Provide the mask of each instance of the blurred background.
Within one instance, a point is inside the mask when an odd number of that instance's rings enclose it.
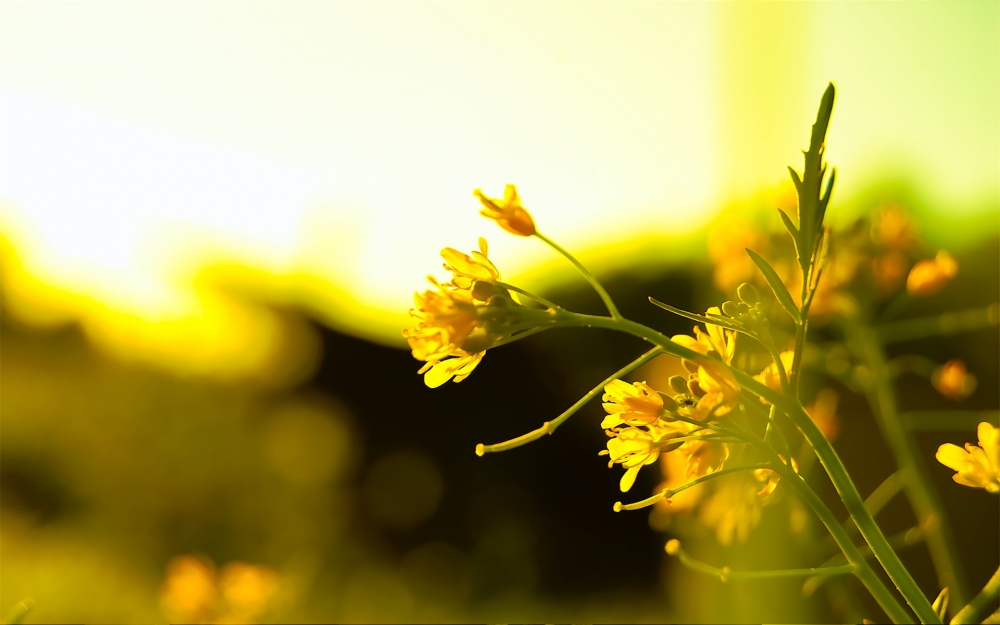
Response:
[[[484,234],[504,279],[592,313],[601,302],[543,244],[508,235],[479,216],[474,187],[494,197],[515,182],[541,230],[574,252],[604,280],[625,314],[670,333],[690,332],[690,323],[645,304],[647,295],[696,312],[734,297],[718,274],[727,236],[778,231],[774,207],[790,205],[786,165],[797,167],[826,82],[838,86],[826,157],[839,173],[829,220],[840,226],[900,205],[919,230],[923,257],[947,247],[962,269],[944,294],[909,307],[901,317],[990,305],[1000,298],[1000,5],[993,3],[470,3],[436,2],[0,3],[0,618],[28,595],[37,603],[28,622],[91,621],[696,621],[839,619],[833,590],[801,599],[800,584],[722,584],[690,573],[662,553],[667,535],[681,535],[705,561],[745,568],[816,565],[817,529],[789,540],[790,501],[770,506],[747,544],[722,545],[690,520],[612,512],[620,476],[595,455],[605,445],[596,402],[547,439],[510,452],[477,459],[472,449],[536,429],[642,350],[629,338],[573,331],[543,335],[491,353],[466,383],[427,390],[400,335],[415,291],[440,267],[440,248],[472,249]],[[997,410],[1000,340],[995,327],[904,344],[893,357],[917,351],[939,362],[961,357],[980,383],[961,405],[937,393],[926,378],[905,373],[897,380],[903,409]],[[1000,514],[992,496],[956,485],[931,459],[940,442],[976,442],[965,422],[917,436],[947,506],[973,583],[981,585],[998,564]],[[839,450],[864,494],[895,470],[862,401],[841,387]],[[905,551],[922,586],[936,595],[936,580],[923,548]],[[913,517],[901,499],[885,511],[887,527],[905,531]],[[671,365],[654,363],[636,379],[662,376]],[[631,492],[649,492],[660,479],[651,472]]]

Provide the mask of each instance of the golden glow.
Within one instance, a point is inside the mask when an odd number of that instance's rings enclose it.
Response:
[[[643,3],[533,4],[479,3],[114,4],[5,3],[0,10],[0,53],[5,61],[0,86],[0,228],[21,256],[5,279],[9,303],[23,320],[43,325],[81,318],[88,333],[113,353],[196,373],[258,375],[304,333],[265,307],[235,301],[204,277],[218,266],[254,268],[223,274],[269,300],[303,306],[328,324],[381,342],[398,343],[412,292],[438,263],[433,251],[450,245],[464,249],[489,229],[470,190],[479,187],[492,196],[514,182],[540,230],[576,251],[599,272],[621,263],[623,243],[660,261],[680,238],[706,223],[725,202],[777,184],[787,164],[797,164],[816,96],[828,79],[840,87],[829,155],[845,175],[837,197],[848,197],[875,174],[893,168],[926,173],[927,191],[947,212],[996,195],[998,176],[997,84],[997,45],[1000,17],[992,4],[924,5]],[[527,279],[533,267],[558,266],[551,251],[531,240],[495,236],[493,253],[512,280]],[[297,363],[282,375],[293,377],[309,363]]]

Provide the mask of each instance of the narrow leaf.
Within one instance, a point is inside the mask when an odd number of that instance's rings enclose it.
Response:
[[[755,252],[746,247],[748,254],[760,270],[768,284],[771,288],[780,304],[792,317],[796,323],[800,323],[801,319],[799,311],[787,289],[775,271],[765,259]]]
[[[798,239],[799,231],[793,223],[788,215],[781,209],[777,209],[780,215],[783,224],[797,245]]]
[[[831,116],[835,93],[835,86],[830,82],[822,97],[815,124],[813,125],[810,146],[810,152],[814,152],[818,153],[823,144]]]
[[[726,319],[719,317],[708,317],[685,311],[671,306],[659,301],[652,297],[649,297],[649,301],[653,304],[665,310],[700,323],[719,325],[730,330],[747,333],[746,329],[740,324],[732,320]]]
[[[797,190],[800,191],[801,189],[802,182],[797,172],[790,166],[787,166],[793,182]]]

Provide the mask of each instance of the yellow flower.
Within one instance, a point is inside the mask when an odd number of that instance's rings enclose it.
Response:
[[[780,377],[776,363],[772,361],[761,373],[754,377],[755,380],[776,391],[782,391]],[[787,374],[793,364],[794,356],[794,352],[790,351],[786,351],[779,354],[780,360]]]
[[[424,379],[427,386],[435,389],[454,377],[456,382],[464,380],[481,361],[484,350],[466,351],[462,346],[469,340],[487,334],[478,326],[478,311],[469,292],[438,285],[439,291],[429,290],[415,296],[416,307],[410,311],[411,318],[416,322],[416,327],[404,330],[403,334],[409,345],[415,359],[427,362],[418,372],[425,375]]]
[[[632,486],[641,467],[656,462],[663,448],[669,445],[669,440],[681,434],[677,430],[667,427],[650,426],[648,430],[631,427],[615,431],[608,431],[614,436],[607,442],[607,450],[603,451],[600,455],[610,455],[609,468],[615,463],[619,463],[627,470],[620,482],[620,488],[622,492],[627,492]]]
[[[946,251],[940,250],[934,258],[918,262],[911,270],[907,278],[906,287],[908,292],[914,296],[926,296],[936,293],[946,286],[958,273],[958,265],[954,258]]]
[[[705,440],[689,440],[679,447],[675,452],[686,459],[685,474],[689,481],[717,471],[722,468],[729,455],[729,445]]]
[[[488,297],[475,297],[476,293],[474,287],[477,282],[494,283],[500,279],[500,273],[487,256],[488,247],[485,238],[479,238],[479,251],[473,251],[470,256],[450,247],[442,250],[441,255],[445,261],[444,268],[452,273],[452,281],[445,286],[453,286],[458,289],[469,290],[476,299],[484,300]]]
[[[712,417],[720,417],[730,412],[737,402],[740,394],[740,388],[733,375],[727,368],[720,363],[708,359],[699,366],[696,379],[698,388],[702,393],[696,404],[689,412],[689,417],[702,421]]]
[[[479,188],[473,191],[474,195],[480,200],[484,207],[479,214],[494,220],[503,228],[509,232],[522,236],[530,236],[536,233],[535,225],[531,216],[521,204],[516,187],[512,184],[507,184],[503,200],[486,197]]]
[[[942,464],[956,471],[953,480],[960,484],[985,490],[991,493],[1000,493],[1000,428],[996,428],[986,422],[981,422],[978,427],[979,447],[966,442],[964,449],[949,443],[941,445],[936,454],[936,459]]]
[[[603,429],[609,429],[623,424],[628,425],[647,425],[656,421],[663,410],[664,403],[658,392],[653,389],[644,382],[637,382],[630,384],[621,380],[614,380],[604,387],[603,406],[609,415],[600,424]]]
[[[901,207],[895,204],[890,204],[883,207],[880,212],[879,217],[872,227],[872,238],[875,242],[892,250],[905,250],[915,247],[919,241],[916,229],[908,215]]]
[[[932,384],[942,395],[958,401],[966,399],[975,389],[977,385],[977,378],[972,374],[967,372],[965,364],[961,360],[952,359],[934,371],[932,375]]]

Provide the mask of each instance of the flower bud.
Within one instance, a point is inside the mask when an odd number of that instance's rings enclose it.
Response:
[[[738,316],[739,310],[737,304],[731,301],[727,301],[722,304],[722,309],[723,313],[730,317],[734,318]]]

